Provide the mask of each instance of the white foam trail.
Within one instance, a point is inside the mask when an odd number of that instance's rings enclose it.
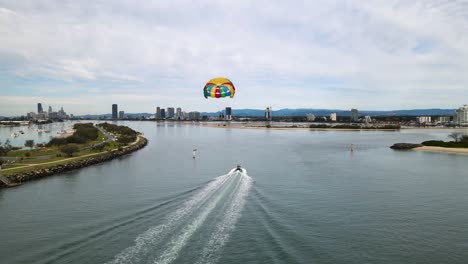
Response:
[[[246,202],[246,198],[252,185],[252,179],[245,173],[241,173],[241,177],[240,184],[239,188],[226,211],[221,222],[216,226],[215,230],[210,239],[208,243],[204,248],[202,252],[202,255],[197,264],[214,263],[218,260],[219,256],[220,250],[224,245],[228,239],[231,232],[235,227],[235,225],[240,217],[245,203]]]
[[[178,256],[180,251],[186,244],[189,239],[200,227],[203,224],[207,217],[213,210],[219,202],[224,196],[224,189],[219,194],[205,206],[202,211],[190,224],[185,227],[175,239],[171,241],[168,247],[162,254],[159,258],[154,261],[155,264],[166,264],[170,263],[175,260]]]
[[[150,249],[152,249],[152,245],[159,241],[162,236],[166,234],[179,223],[181,219],[190,214],[203,204],[203,202],[207,199],[227,181],[233,174],[228,174],[219,176],[205,186],[200,192],[196,194],[179,209],[169,215],[165,223],[157,226],[152,227],[138,236],[135,240],[135,244],[116,255],[112,261],[107,262],[108,264],[127,263],[136,263],[140,262],[140,257],[147,254]]]

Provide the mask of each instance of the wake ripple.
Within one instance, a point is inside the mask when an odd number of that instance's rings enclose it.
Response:
[[[245,173],[230,171],[228,174],[217,177],[210,182],[195,194],[178,209],[167,216],[162,224],[150,228],[135,238],[135,244],[116,255],[108,264],[125,263],[147,263],[151,262],[159,264],[167,264],[176,260],[187,244],[188,240],[201,228],[208,229],[210,236],[200,255],[194,256],[194,260],[198,258],[198,263],[214,263],[219,257],[219,253],[229,237],[229,233],[233,230],[235,224],[239,218],[252,183],[252,179]],[[214,228],[207,227],[203,225],[209,216],[219,208],[224,208],[216,214],[222,215],[220,222],[216,223]]]
[[[223,217],[222,221],[218,223],[209,241],[203,250],[202,255],[200,259],[196,264],[209,263],[215,263],[219,259],[222,248],[228,239],[231,232],[235,227],[235,225],[240,217],[242,211],[248,194],[252,184],[252,179],[245,174],[241,176],[243,178],[240,182],[239,191],[235,193],[235,195],[232,201]]]

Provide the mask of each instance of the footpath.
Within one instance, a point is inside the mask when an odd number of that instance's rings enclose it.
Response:
[[[56,161],[47,162],[32,164],[27,164],[23,166],[0,170],[0,187],[11,187],[19,185],[25,181],[32,180],[71,170],[82,168],[95,164],[111,160],[138,150],[146,146],[148,141],[147,139],[140,135],[139,135],[136,140],[127,146],[118,149],[85,155],[77,157],[64,159]],[[9,174],[8,172],[20,169],[23,168],[30,168],[30,170],[23,172]]]

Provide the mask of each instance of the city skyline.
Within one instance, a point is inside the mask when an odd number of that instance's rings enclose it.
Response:
[[[287,108],[316,108],[392,110],[396,109],[455,108],[466,103],[468,77],[465,73],[468,68],[467,10],[461,2],[444,3],[434,0],[419,2],[395,1],[380,1],[370,2],[337,0],[285,3],[272,3],[240,1],[232,2],[180,3],[119,1],[104,1],[100,4],[90,1],[79,1],[62,4],[55,0],[37,5],[32,1],[1,1],[0,6],[0,30],[5,33],[0,46],[0,115],[12,116],[35,110],[31,106],[40,102],[66,106],[67,110],[78,115],[106,113],[109,105],[115,102],[125,106],[126,112],[153,112],[156,105],[172,104],[199,111],[216,111],[228,105],[234,108],[261,108],[270,104],[274,109]],[[236,96],[232,99],[211,100],[203,97],[202,90],[207,80],[220,76],[228,77],[236,87]],[[212,41],[206,46],[207,39],[217,38],[216,32],[228,32],[221,41]],[[222,20],[203,15],[206,8],[215,11]]]

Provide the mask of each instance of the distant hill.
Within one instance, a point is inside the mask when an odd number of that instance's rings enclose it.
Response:
[[[442,109],[434,108],[432,109],[423,109],[401,110],[380,111],[366,110],[359,111],[359,115],[380,116],[429,116],[450,115],[454,114],[455,109]],[[328,116],[332,113],[337,113],[337,116],[350,116],[350,110],[330,109],[305,109],[301,108],[297,109],[286,109],[273,110],[273,116],[304,116],[307,114],[311,113],[317,116]],[[264,109],[232,109],[232,116],[255,117],[264,116]],[[111,114],[103,114],[99,115],[86,115],[76,116],[79,117],[92,119],[105,118],[111,118]],[[126,116],[135,118],[140,117],[146,117],[153,116],[155,113],[125,113]],[[201,112],[201,116],[217,116],[221,114],[221,112]]]

